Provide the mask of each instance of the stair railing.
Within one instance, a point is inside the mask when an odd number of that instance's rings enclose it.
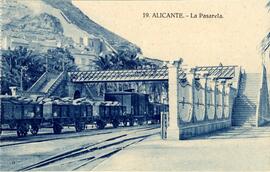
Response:
[[[38,80],[26,91],[29,92],[35,92],[34,89],[37,88],[41,87],[41,86],[45,81],[46,83],[47,77],[48,72],[44,72]]]
[[[50,96],[52,92],[53,92],[55,88],[59,86],[62,81],[65,77],[66,75],[65,76],[66,72],[64,71],[62,72],[61,72],[51,86],[46,93],[47,96]]]
[[[237,88],[236,87],[237,91],[237,95],[236,93],[237,97],[240,95],[241,80],[242,82],[243,78],[244,75],[242,71],[243,70],[241,66],[240,65],[239,76],[238,74]]]

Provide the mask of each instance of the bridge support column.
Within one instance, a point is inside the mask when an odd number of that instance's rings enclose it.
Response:
[[[180,66],[180,62],[176,61],[174,61],[173,64],[168,64],[168,79],[169,103],[169,125],[167,131],[167,139],[170,140],[178,140],[180,139],[180,135],[179,122],[178,116],[179,112],[178,104],[179,96],[179,91],[178,86],[179,88],[178,82],[179,84],[178,77],[178,70]]]

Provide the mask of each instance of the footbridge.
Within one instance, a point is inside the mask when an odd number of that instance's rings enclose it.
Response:
[[[184,139],[207,133],[232,126],[232,117],[234,101],[238,94],[239,86],[241,79],[241,69],[237,66],[198,66],[190,69],[186,69],[181,66],[179,61],[175,61],[161,68],[149,69],[123,70],[88,71],[63,72],[57,75],[44,74],[30,89],[22,94],[27,95],[39,94],[45,96],[68,96],[76,98],[83,96],[87,96],[96,85],[94,84],[103,83],[163,83],[167,84],[166,91],[169,107],[169,114],[163,114],[163,138],[176,140],[180,139]],[[51,78],[51,76],[56,76]]]
[[[119,82],[142,81],[168,81],[168,67],[162,67],[164,68],[151,69],[147,69],[125,70],[118,70],[96,71],[87,71],[69,72],[68,74],[71,82],[79,83],[104,82]],[[193,68],[189,71],[185,71],[179,67],[178,71],[178,75],[179,79],[186,77],[186,74],[192,72],[197,75],[202,72],[206,75],[215,79],[233,79],[235,76],[235,68],[238,66],[202,66]]]

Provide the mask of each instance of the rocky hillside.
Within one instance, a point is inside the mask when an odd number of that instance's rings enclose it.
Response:
[[[47,34],[53,33],[51,34],[63,34],[63,28],[58,18],[57,18],[46,13],[42,13],[39,15],[27,15],[23,17],[13,21],[11,21],[3,26],[2,29],[6,31],[8,30],[16,32],[28,32],[34,34],[38,34],[42,33]]]
[[[132,51],[140,52],[140,48],[121,37],[101,26],[82,13],[82,12],[69,1],[65,0],[53,0],[31,1],[9,0],[2,1],[1,9],[2,13],[1,20],[1,30],[4,35],[13,36],[25,39],[30,39],[43,40],[54,39],[65,43],[66,44],[70,44],[74,41],[78,43],[79,37],[83,37],[86,35],[93,35],[99,38],[101,38],[108,42],[113,48],[117,50],[124,46],[129,48],[131,52]]]
[[[131,50],[141,52],[140,48],[126,40],[114,33],[113,33],[105,28],[96,23],[87,16],[85,15],[76,7],[69,1],[57,0],[42,0],[55,8],[59,9],[67,16],[70,21],[81,29],[89,33],[89,34],[93,34],[98,37],[102,37],[106,39],[115,49],[119,49],[123,46],[128,46]]]

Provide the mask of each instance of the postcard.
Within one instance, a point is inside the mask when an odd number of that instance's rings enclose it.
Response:
[[[0,167],[2,171],[270,171],[270,24],[270,0],[113,0],[1,0],[0,96],[1,129],[0,146]]]

